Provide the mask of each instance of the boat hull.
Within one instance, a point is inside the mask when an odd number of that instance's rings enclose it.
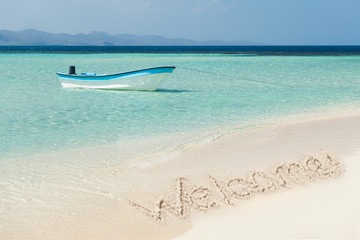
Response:
[[[106,75],[74,75],[61,73],[57,73],[59,77],[61,83],[63,87],[68,88],[86,88],[97,89],[120,90],[142,90],[153,91],[157,89],[164,78],[171,73],[172,73],[175,67],[159,67],[157,68],[153,68],[123,73]]]

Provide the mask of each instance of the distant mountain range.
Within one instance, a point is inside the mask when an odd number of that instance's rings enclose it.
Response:
[[[80,34],[67,34],[65,33],[57,34],[40,31],[33,29],[25,29],[27,30],[17,31],[0,30],[0,45],[5,46],[47,46],[51,45],[74,46],[178,46],[223,45],[259,45],[260,43],[245,41],[224,41],[220,40],[200,41],[196,41],[188,39],[174,38],[166,38],[161,36],[149,35],[140,36],[131,34],[121,34],[111,35],[104,32],[97,32],[93,31],[88,34],[78,33]]]

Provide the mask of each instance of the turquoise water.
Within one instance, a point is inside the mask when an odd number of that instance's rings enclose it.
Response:
[[[360,102],[360,56],[275,56],[207,54],[23,54],[0,54],[0,107],[0,154],[2,159],[116,143],[128,144],[130,153],[133,145],[133,157],[139,152],[138,142],[144,145],[141,149],[146,149],[146,144],[153,144],[152,139],[163,138],[168,140],[156,143],[158,151],[181,146],[187,142],[197,142],[223,132],[279,121],[283,117],[291,115],[308,114],[337,110],[358,106]],[[110,91],[69,89],[62,89],[55,72],[60,71],[66,72],[69,65],[76,65],[78,72],[112,73],[166,65],[173,65],[178,68],[162,82],[157,92]],[[272,85],[249,81],[242,78],[278,84]]]

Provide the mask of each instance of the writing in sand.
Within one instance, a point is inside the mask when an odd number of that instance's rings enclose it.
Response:
[[[207,183],[203,185],[193,185],[189,180],[182,177],[176,179],[176,191],[161,197],[159,199],[152,208],[134,201],[129,201],[130,205],[138,209],[154,220],[163,222],[170,218],[187,218],[192,212],[201,211],[205,211],[227,205],[232,205],[241,199],[248,198],[263,193],[289,187],[296,184],[300,184],[323,178],[335,177],[340,176],[343,172],[343,167],[341,163],[333,158],[327,153],[323,153],[318,157],[309,156],[302,161],[282,164],[269,169],[266,171],[253,171],[239,177],[216,178],[212,174],[208,174],[207,179]]]

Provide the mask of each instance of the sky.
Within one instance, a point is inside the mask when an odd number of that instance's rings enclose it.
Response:
[[[291,45],[360,45],[360,0],[146,0],[0,0],[0,30],[21,30],[30,28],[53,33],[88,33],[92,31],[102,31],[113,34],[159,35],[169,38],[183,38],[195,40],[210,40],[217,39],[229,41],[240,40],[256,42],[266,44]]]

